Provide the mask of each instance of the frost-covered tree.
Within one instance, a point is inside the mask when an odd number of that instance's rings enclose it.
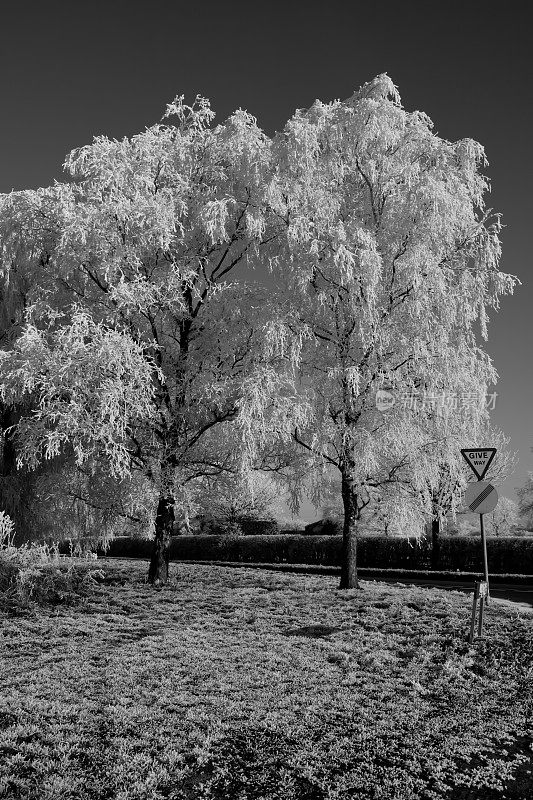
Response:
[[[529,472],[524,486],[516,488],[518,499],[519,512],[521,521],[527,530],[533,530],[533,472]]]
[[[399,484],[396,480],[387,485],[384,481],[378,490],[371,494],[369,502],[361,508],[359,519],[359,528],[362,533],[370,533],[380,535],[418,535],[419,531],[406,517],[406,508],[402,514],[400,510],[405,499],[399,489]],[[342,524],[344,519],[344,511],[340,486],[338,480],[332,480],[330,485],[326,487],[321,483],[321,489],[324,493],[322,508],[323,518]]]
[[[487,535],[492,536],[503,536],[512,534],[512,528],[518,525],[519,521],[519,508],[517,503],[511,499],[504,496],[500,496],[496,507],[493,512],[484,515],[484,528]],[[469,511],[468,507],[462,506],[456,515],[457,532],[463,535],[468,535],[472,536],[479,535],[480,531],[479,515]]]
[[[497,536],[508,535],[511,533],[513,527],[517,526],[519,522],[519,508],[517,502],[505,496],[500,496],[496,507],[490,515],[487,515],[488,526],[487,533]]]
[[[237,111],[225,124],[212,128],[213,111],[201,97],[190,108],[178,97],[169,107],[161,123],[130,139],[118,141],[102,136],[69,155],[64,165],[73,180],[47,189],[5,196],[1,200],[2,266],[6,279],[23,266],[33,282],[27,297],[23,329],[12,349],[0,354],[4,400],[11,403],[31,394],[39,410],[18,422],[19,461],[33,465],[71,446],[78,467],[93,463],[119,481],[137,470],[155,489],[154,546],[149,573],[151,582],[165,582],[168,576],[168,546],[176,514],[187,514],[199,480],[239,469],[238,435],[247,432],[248,405],[259,385],[280,395],[284,379],[259,356],[265,335],[266,299],[229,278],[250,259],[259,262],[263,247],[278,236],[278,220],[265,214],[264,194],[270,166],[270,143],[247,112]]]
[[[357,587],[356,531],[362,508],[407,464],[419,495],[411,505],[407,497],[400,510],[415,519],[431,512],[430,490],[439,484],[439,464],[428,450],[425,420],[410,409],[398,407],[386,417],[376,409],[375,398],[379,388],[407,394],[423,386],[429,394],[457,388],[456,363],[475,365],[476,384],[480,370],[489,375],[489,358],[477,344],[474,325],[479,322],[482,338],[487,336],[487,309],[497,308],[499,295],[512,292],[515,279],[498,270],[500,217],[483,205],[489,181],[479,172],[486,159],[481,145],[470,139],[450,143],[436,135],[426,114],[404,110],[397,89],[386,75],[380,75],[344,102],[316,103],[307,111],[298,111],[274,140],[276,166],[265,194],[270,209],[284,225],[285,240],[272,255],[272,267],[286,293],[277,324],[279,347],[299,341],[297,356],[301,370],[300,393],[309,400],[315,412],[305,425],[294,425],[294,440],[320,463],[332,465],[340,474],[344,514],[342,588]],[[446,432],[451,416],[443,412],[439,427]]]
[[[244,478],[239,474],[228,474],[211,483],[208,479],[203,482],[202,491],[197,500],[197,511],[202,521],[204,529],[221,525],[225,527],[230,527],[236,532],[241,531],[241,524],[248,519],[259,519],[274,520],[273,513],[279,503],[279,491],[276,485],[262,473],[258,471],[249,478]]]
[[[475,536],[480,534],[480,529],[479,516],[472,513],[466,508],[460,509],[462,510],[457,511],[454,526],[449,528],[449,532],[452,536],[456,534],[463,536]]]

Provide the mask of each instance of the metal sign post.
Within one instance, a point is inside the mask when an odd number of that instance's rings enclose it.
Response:
[[[460,450],[463,456],[478,478],[477,482],[469,485],[466,490],[464,502],[471,512],[478,513],[480,518],[480,527],[483,556],[483,564],[484,580],[475,582],[469,642],[473,644],[478,598],[480,606],[478,625],[478,637],[482,636],[483,627],[484,607],[489,601],[489,585],[487,547],[483,518],[483,514],[492,512],[498,503],[498,493],[492,484],[482,480],[497,450],[493,448],[471,448]]]
[[[482,638],[484,614],[484,606],[488,599],[488,586],[486,582],[481,582],[475,582],[473,604],[469,639],[469,643],[473,644],[478,598],[480,606],[478,622],[478,630],[477,634],[478,638]]]
[[[487,545],[485,532],[484,528],[483,517],[483,513],[480,513],[480,528],[482,541],[483,551],[484,575],[484,580],[487,586],[487,603],[488,601],[488,583],[489,585],[488,570]]]

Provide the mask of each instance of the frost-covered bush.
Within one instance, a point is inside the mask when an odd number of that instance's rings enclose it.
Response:
[[[53,604],[72,601],[89,588],[96,575],[102,576],[101,572],[90,569],[71,558],[61,558],[57,545],[40,544],[32,543],[17,547],[10,543],[9,538],[0,534],[0,606],[27,606],[34,602],[40,604]],[[1,530],[7,530],[5,515],[0,518]]]
[[[6,546],[12,546],[14,538],[15,532],[14,524],[11,518],[5,512],[0,510],[0,548]]]

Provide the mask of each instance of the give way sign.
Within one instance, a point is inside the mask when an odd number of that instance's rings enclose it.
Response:
[[[461,449],[461,453],[469,465],[476,475],[478,480],[482,480],[494,458],[496,452],[496,448],[469,448],[465,449]]]

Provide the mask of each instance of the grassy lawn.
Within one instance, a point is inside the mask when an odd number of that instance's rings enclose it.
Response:
[[[485,624],[486,638],[470,647],[466,641],[472,600],[460,592],[363,582],[361,591],[337,591],[337,577],[294,575],[246,569],[172,564],[172,584],[157,591],[145,584],[146,562],[102,561],[87,568],[104,570],[96,585],[82,597],[52,606],[0,612],[0,798],[32,800],[100,800],[217,799],[333,800],[337,798],[373,798],[382,800],[532,798],[533,790],[533,615],[491,601]]]

